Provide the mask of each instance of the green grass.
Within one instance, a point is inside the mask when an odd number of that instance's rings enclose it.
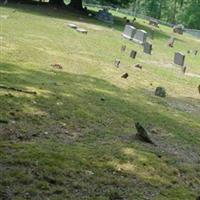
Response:
[[[172,32],[170,28],[162,26],[155,30],[154,40],[152,40],[154,50],[152,56],[144,54],[141,46],[121,38],[124,23],[121,15],[114,13],[116,22],[113,28],[86,16],[43,7],[39,7],[20,5],[11,5],[7,7],[0,7],[0,15],[7,15],[8,19],[0,19],[1,24],[0,84],[38,92],[36,96],[13,91],[0,89],[0,119],[8,120],[9,124],[0,124],[0,176],[0,199],[38,199],[68,199],[115,200],[119,199],[138,200],[144,199],[167,200],[193,200],[199,195],[200,181],[200,147],[200,100],[197,87],[200,83],[200,55],[196,56],[188,53],[186,61],[188,68],[187,74],[183,75],[178,67],[172,65],[174,51],[188,52],[186,50],[199,48],[200,41],[187,35],[180,36],[176,35],[177,40],[173,49],[167,48],[167,42]],[[136,141],[133,136],[136,132],[133,124],[138,121],[149,129],[153,127],[159,133],[150,135],[156,143],[156,147]],[[83,35],[67,27],[68,22],[73,22],[88,30],[88,35]],[[154,96],[155,87],[162,85],[167,89],[167,97],[163,99]],[[137,19],[137,28],[143,28],[150,32],[151,28],[145,20]],[[135,60],[129,59],[129,52],[133,49],[138,50],[138,55]],[[113,64],[116,57],[122,61],[120,69],[115,68]],[[64,68],[60,70],[53,69],[50,64],[60,63]],[[129,76],[128,80],[120,79],[123,72],[128,72]],[[126,53],[121,53],[120,49],[123,44],[127,45]],[[144,69],[140,70],[133,67],[137,63],[141,63]]]

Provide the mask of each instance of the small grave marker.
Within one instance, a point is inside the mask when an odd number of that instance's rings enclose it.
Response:
[[[158,20],[154,19],[150,19],[149,21],[149,25],[153,26],[158,28],[159,26]]]
[[[114,63],[115,67],[119,68],[119,66],[121,62],[119,59],[116,59]]]
[[[168,42],[168,46],[172,48],[174,47],[175,38],[173,36],[171,37],[170,38]]]
[[[173,27],[173,32],[179,34],[181,34],[182,35],[184,30],[184,26],[180,24]]]
[[[130,57],[134,59],[135,59],[136,55],[137,55],[137,51],[133,50],[132,50],[130,54]]]
[[[121,52],[125,52],[126,50],[126,45],[122,45],[121,50]]]
[[[152,48],[152,44],[151,44],[147,42],[145,44],[144,42],[144,47],[143,52],[147,54],[150,54],[151,55]]]
[[[129,75],[127,74],[129,73],[125,73],[120,77],[126,79],[127,79]]]
[[[77,25],[71,23],[67,25],[70,26],[68,27],[75,29],[77,29]]]
[[[176,52],[174,58],[174,64],[181,66],[184,66],[185,59],[185,55],[179,52]]]
[[[86,34],[88,33],[88,31],[82,28],[77,28],[76,30],[81,33]]]

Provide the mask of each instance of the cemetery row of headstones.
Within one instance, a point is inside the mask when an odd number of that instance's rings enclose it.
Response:
[[[124,36],[125,38],[143,45],[143,52],[151,55],[152,47],[152,43],[151,45],[148,41],[147,43],[147,32],[143,30],[137,29],[131,25],[126,25],[122,34],[123,38]],[[182,71],[185,73],[186,72],[185,59],[186,56],[183,53],[179,52],[175,52],[174,57],[174,64],[182,67]],[[172,35],[168,43],[168,46],[172,48],[174,47],[175,39]],[[188,53],[189,53],[193,52],[195,56],[196,55],[198,54],[198,50],[193,50],[195,51],[188,51]],[[136,54],[138,53],[133,51],[131,53],[131,57],[134,58],[135,58]],[[152,20],[148,23],[155,26],[157,26],[155,21]],[[175,28],[179,29],[183,28],[180,26],[175,27]],[[180,34],[182,33],[177,32]]]

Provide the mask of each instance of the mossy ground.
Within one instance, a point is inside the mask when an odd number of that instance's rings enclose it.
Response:
[[[192,200],[199,195],[200,178],[200,100],[197,86],[200,84],[200,55],[187,54],[186,63],[188,67],[186,75],[182,74],[180,68],[172,65],[174,51],[180,51],[186,54],[188,50],[198,49],[200,45],[200,41],[187,35],[180,36],[176,35],[175,48],[167,48],[167,42],[172,33],[170,28],[162,26],[154,31],[153,52],[152,56],[143,54],[141,46],[122,38],[121,34],[124,24],[122,16],[116,13],[115,23],[114,27],[110,27],[89,17],[50,8],[22,5],[11,5],[7,7],[0,7],[0,15],[8,16],[0,19],[1,26],[0,80],[0,84],[35,91],[38,95],[33,95],[0,89],[0,119],[8,120],[9,124],[0,124],[0,170],[1,174],[0,185],[0,195],[2,199],[39,199],[81,199],[102,200],[125,199],[136,200],[147,199],[164,200],[168,199]],[[149,130],[153,130],[151,136],[157,145],[156,147],[136,141],[133,136],[136,132],[133,124],[138,121]],[[88,35],[80,34],[66,25],[71,22],[89,30]],[[159,98],[154,95],[154,91],[157,86],[162,86],[166,88],[167,98]],[[152,30],[147,21],[137,19],[136,26],[151,32]],[[129,54],[132,49],[138,50],[138,54],[135,60],[129,59]],[[121,60],[121,68],[115,68],[113,63],[116,58]],[[54,69],[50,64],[60,63],[64,69]],[[126,72],[130,75],[127,80],[121,79],[121,75]],[[124,43],[127,47],[126,52],[121,53],[120,48]],[[138,63],[144,67],[141,71],[133,66]]]

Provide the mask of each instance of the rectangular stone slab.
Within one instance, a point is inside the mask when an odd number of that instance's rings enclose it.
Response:
[[[137,30],[134,36],[133,41],[139,43],[139,44],[143,44],[146,43],[147,36],[147,32],[143,30]]]
[[[150,54],[151,56],[152,48],[152,44],[148,43],[147,41],[145,44],[144,42],[144,47],[143,52],[147,54]]]
[[[130,25],[126,25],[124,29],[124,31],[122,35],[124,35],[122,36],[128,39],[132,39],[134,36],[136,32],[136,28]]]
[[[179,52],[176,52],[174,56],[174,64],[181,66],[184,66],[185,60],[185,55]]]
[[[137,55],[137,51],[133,50],[132,50],[130,54],[130,57],[134,59],[135,59],[136,55]]]

